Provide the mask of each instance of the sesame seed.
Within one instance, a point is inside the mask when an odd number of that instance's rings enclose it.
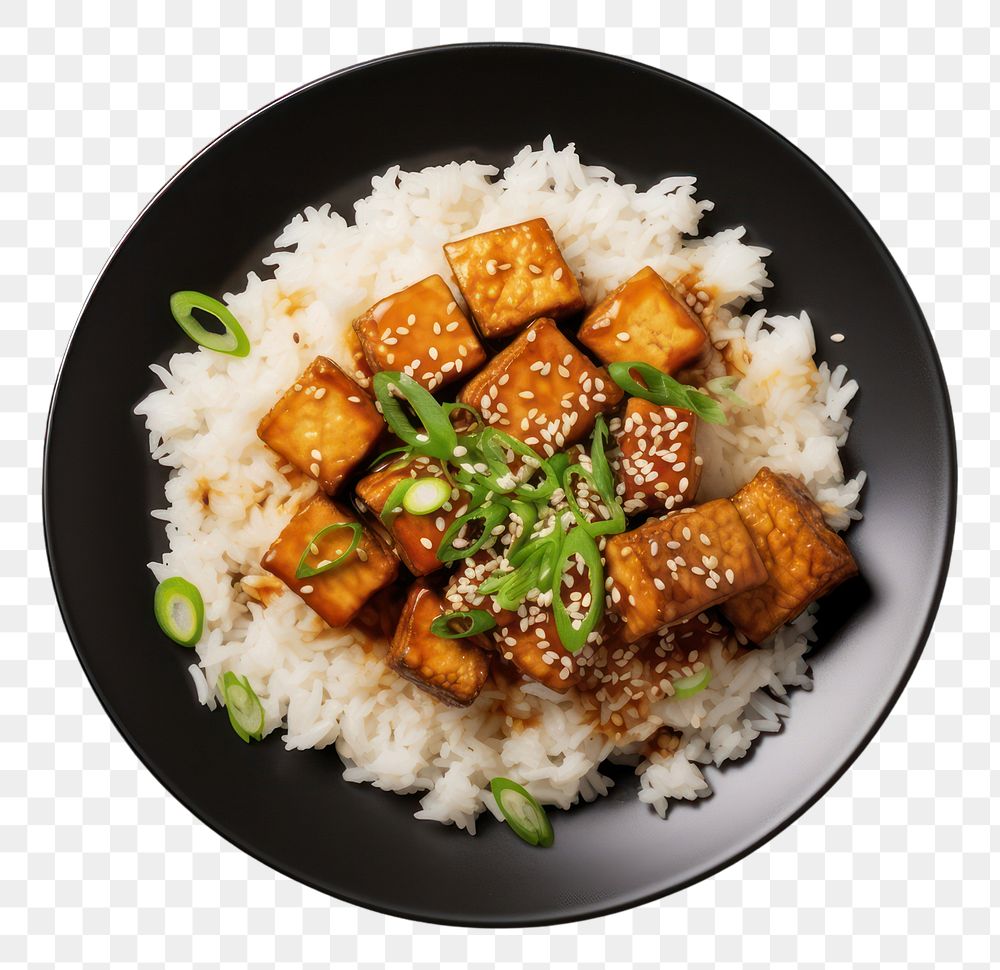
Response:
[[[630,334],[624,331],[615,334],[617,339],[622,342],[628,342],[630,339]]]
[[[725,577],[728,583],[731,585],[735,582],[735,574],[732,568],[728,568],[725,572]]]
[[[326,394],[326,388],[318,388],[315,393],[314,399],[318,401]]]
[[[454,301],[450,301],[446,308],[446,313],[450,314],[456,309],[457,305]]]
[[[559,281],[563,275],[563,271],[562,267],[558,267],[552,274],[552,279],[555,281]]]
[[[318,463],[314,462],[310,466],[310,473],[314,476],[318,476],[320,472],[320,467]]]
[[[433,544],[429,538],[425,537],[421,537],[420,544],[425,548],[429,550],[433,548]]]
[[[839,332],[831,335],[830,340],[833,342],[838,343],[844,341],[845,335]]]
[[[702,544],[707,546],[711,546],[711,541],[708,536],[704,533],[700,533],[699,538]]]
[[[495,259],[491,259],[486,262],[486,270],[488,274],[492,276],[496,275],[497,269],[497,262]]]
[[[439,355],[437,348],[433,346],[428,348],[428,354],[432,360],[437,360]]]
[[[519,392],[519,397],[526,399],[534,399],[534,393],[529,390],[526,390]]]
[[[322,461],[322,452],[318,449],[313,449],[311,452],[311,457],[317,461]]]
[[[359,561],[364,562],[368,562],[369,556],[367,552],[364,548],[359,546],[356,550],[356,554]]]
[[[460,325],[459,321],[452,321],[446,325],[445,330],[448,332],[453,332],[458,329]]]
[[[528,263],[528,267],[531,273],[537,275],[542,273],[541,268],[536,265],[532,263]]]
[[[313,585],[305,585],[300,588],[299,593],[307,595],[313,593],[314,589]]]

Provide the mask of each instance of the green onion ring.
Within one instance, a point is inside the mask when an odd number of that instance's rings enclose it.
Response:
[[[171,312],[176,322],[189,337],[201,346],[214,351],[236,357],[247,357],[250,351],[250,344],[245,332],[229,308],[224,304],[210,296],[196,291],[178,291],[171,295],[169,302]],[[192,309],[199,309],[215,317],[225,329],[225,334],[213,333],[205,328],[192,313]]]
[[[404,508],[403,501],[410,488],[416,483],[416,479],[411,477],[400,480],[391,490],[384,504],[379,517],[382,522],[387,528],[391,527],[393,520]]]
[[[517,516],[522,526],[521,534],[514,540],[507,553],[508,558],[515,555],[529,542],[534,527],[539,517],[539,509],[536,504],[515,500],[510,503],[510,510],[512,514]]]
[[[552,608],[558,634],[563,647],[571,654],[578,653],[602,618],[604,609],[604,573],[601,555],[593,538],[583,528],[575,528],[568,536],[560,551],[559,566],[555,571],[552,588],[553,594]],[[563,577],[568,568],[575,568],[572,564],[577,553],[583,559],[589,574],[590,605],[579,626],[574,626],[562,597]]]
[[[499,809],[514,833],[524,841],[533,846],[548,847],[553,844],[554,834],[551,824],[544,809],[538,802],[524,787],[509,779],[501,777],[491,779],[490,787]]]
[[[470,557],[496,538],[493,534],[493,530],[504,521],[507,515],[507,508],[500,503],[489,502],[469,511],[454,520],[445,533],[436,554],[439,561],[447,563]],[[454,546],[454,541],[464,526],[478,519],[483,521],[483,529],[481,535],[469,545],[460,549]]]
[[[204,620],[204,603],[199,589],[183,577],[172,577],[162,581],[157,585],[154,595],[154,615],[162,631],[175,642],[186,647],[194,647],[202,635]]]
[[[706,688],[712,679],[712,669],[705,666],[702,670],[689,676],[673,681],[674,697],[681,699],[696,695]]]
[[[452,459],[457,442],[457,435],[445,410],[429,391],[411,377],[396,371],[380,371],[373,376],[372,383],[384,417],[391,430],[415,451],[444,461]],[[401,394],[413,409],[423,426],[422,432],[414,426],[405,412],[402,403],[393,392],[393,388]]]
[[[496,622],[493,616],[485,610],[476,609],[467,611],[453,611],[439,615],[432,622],[430,626],[430,632],[436,636],[447,639],[460,639],[474,636],[487,631],[496,626]],[[459,632],[454,628],[457,623],[464,623],[466,627]]]
[[[358,522],[337,522],[326,526],[319,530],[305,546],[295,572],[295,579],[307,579],[326,572],[335,568],[345,561],[358,548],[363,532],[363,526]],[[306,564],[307,559],[313,547],[318,545],[319,541],[330,532],[344,528],[352,530],[353,536],[348,548],[335,559],[317,567],[311,567]]]
[[[613,491],[605,492],[600,488],[594,475],[580,464],[575,464],[567,468],[563,476],[563,488],[567,502],[579,526],[592,536],[619,534],[627,529],[627,521],[622,507]],[[611,512],[611,518],[592,521],[588,520],[580,507],[572,483],[573,476],[578,476],[586,482]]]
[[[257,696],[246,677],[241,678],[232,672],[225,672],[222,679],[221,690],[231,725],[237,734],[247,743],[251,740],[261,740],[264,726],[264,711]]]
[[[450,499],[452,492],[451,486],[442,479],[431,476],[426,476],[412,481],[412,485],[403,498],[403,508],[408,512],[414,515],[428,515],[440,509],[442,505]]]
[[[627,393],[659,405],[685,408],[692,411],[708,423],[723,424],[727,422],[726,414],[719,403],[710,396],[691,386],[682,384],[662,371],[644,361],[619,361],[609,365],[608,370],[612,379]],[[632,371],[637,372],[645,383],[641,384],[632,377]]]

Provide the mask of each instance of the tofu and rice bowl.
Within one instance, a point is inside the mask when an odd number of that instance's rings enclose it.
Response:
[[[545,806],[565,809],[608,793],[602,762],[634,765],[639,798],[665,817],[670,800],[709,795],[705,767],[743,757],[759,734],[779,731],[791,688],[812,686],[807,659],[819,598],[858,571],[840,534],[854,518],[864,475],[847,480],[838,456],[852,422],[845,409],[858,388],[842,368],[814,362],[815,340],[808,316],[771,316],[764,307],[767,250],[746,244],[741,227],[698,239],[699,219],[713,204],[697,198],[694,177],[668,178],[644,192],[548,141],[523,149],[504,172],[470,161],[376,177],[350,223],[327,206],[305,209],[278,237],[268,280],[250,272],[244,291],[219,300],[187,290],[170,299],[174,318],[200,346],[152,368],[163,384],[135,408],[147,425],[152,458],[171,469],[163,511],[169,550],[153,570],[156,618],[169,637],[194,650],[190,672],[201,704],[225,707],[235,732],[248,743],[278,731],[287,749],[336,747],[347,780],[419,796],[419,817],[475,831],[477,816],[487,809],[532,845],[549,845],[554,837]]]

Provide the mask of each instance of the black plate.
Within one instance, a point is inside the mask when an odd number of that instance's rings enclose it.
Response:
[[[728,865],[771,837],[817,799],[859,754],[896,700],[925,642],[940,596],[953,533],[956,471],[952,417],[941,368],[919,307],[881,241],[840,189],[811,161],[762,122],[706,90],[649,67],[596,53],[538,46],[474,45],[412,52],[348,69],[291,94],[241,122],[188,164],[149,205],[114,253],[89,297],[66,355],[50,414],[45,473],[45,523],[50,561],[67,629],[93,687],[126,740],[160,781],[204,822],[253,856],[300,881],[370,909],[438,922],[493,926],[548,923],[598,915],[673,892]],[[477,838],[411,817],[417,801],[344,782],[335,752],[286,753],[278,737],[250,747],[236,740],[225,717],[197,706],[186,670],[192,655],[167,643],[154,624],[147,562],[161,555],[165,539],[148,512],[162,503],[163,473],[150,461],[133,407],[155,384],[146,365],[191,347],[166,311],[170,292],[189,288],[215,293],[240,286],[287,220],[306,205],[328,201],[347,215],[372,178],[396,162],[407,168],[471,157],[502,166],[519,147],[549,135],[560,145],[574,140],[586,161],[607,165],[642,188],[671,174],[697,174],[700,195],[718,203],[704,229],[745,223],[751,241],[771,247],[769,309],[778,312],[810,311],[823,358],[846,365],[861,384],[846,461],[847,470],[868,469],[863,522],[849,532],[864,578],[841,589],[821,610],[821,644],[813,656],[816,690],[796,693],[786,730],[756,747],[750,760],[710,774],[715,795],[696,804],[676,804],[666,822],[636,800],[634,779],[619,770],[612,796],[555,816],[556,846],[543,852],[525,845],[486,817]],[[836,330],[847,334],[843,344],[826,339]]]

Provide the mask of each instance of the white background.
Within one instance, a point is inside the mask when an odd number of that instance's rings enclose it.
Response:
[[[998,338],[991,327],[997,235],[997,34],[988,2],[627,2],[212,2],[70,2],[4,0],[0,5],[0,840],[0,965],[124,966],[566,967],[753,966],[985,967],[999,958],[990,903],[997,895],[996,765],[990,684],[997,681],[990,631],[997,593],[998,458],[995,418]],[[684,893],[613,917],[549,929],[494,932],[439,928],[366,913],[290,882],[226,844],[165,793],[120,739],[83,677],[61,625],[47,573],[39,501],[44,423],[56,369],[81,303],[108,253],[145,202],[188,157],[230,124],[279,94],[339,67],[391,51],[472,39],[548,41],[611,51],[667,68],[741,104],[789,137],[829,171],[879,230],[912,284],[934,331],[951,388],[963,468],[956,551],[935,633],[907,691],[873,744],[819,805],[752,857]]]

